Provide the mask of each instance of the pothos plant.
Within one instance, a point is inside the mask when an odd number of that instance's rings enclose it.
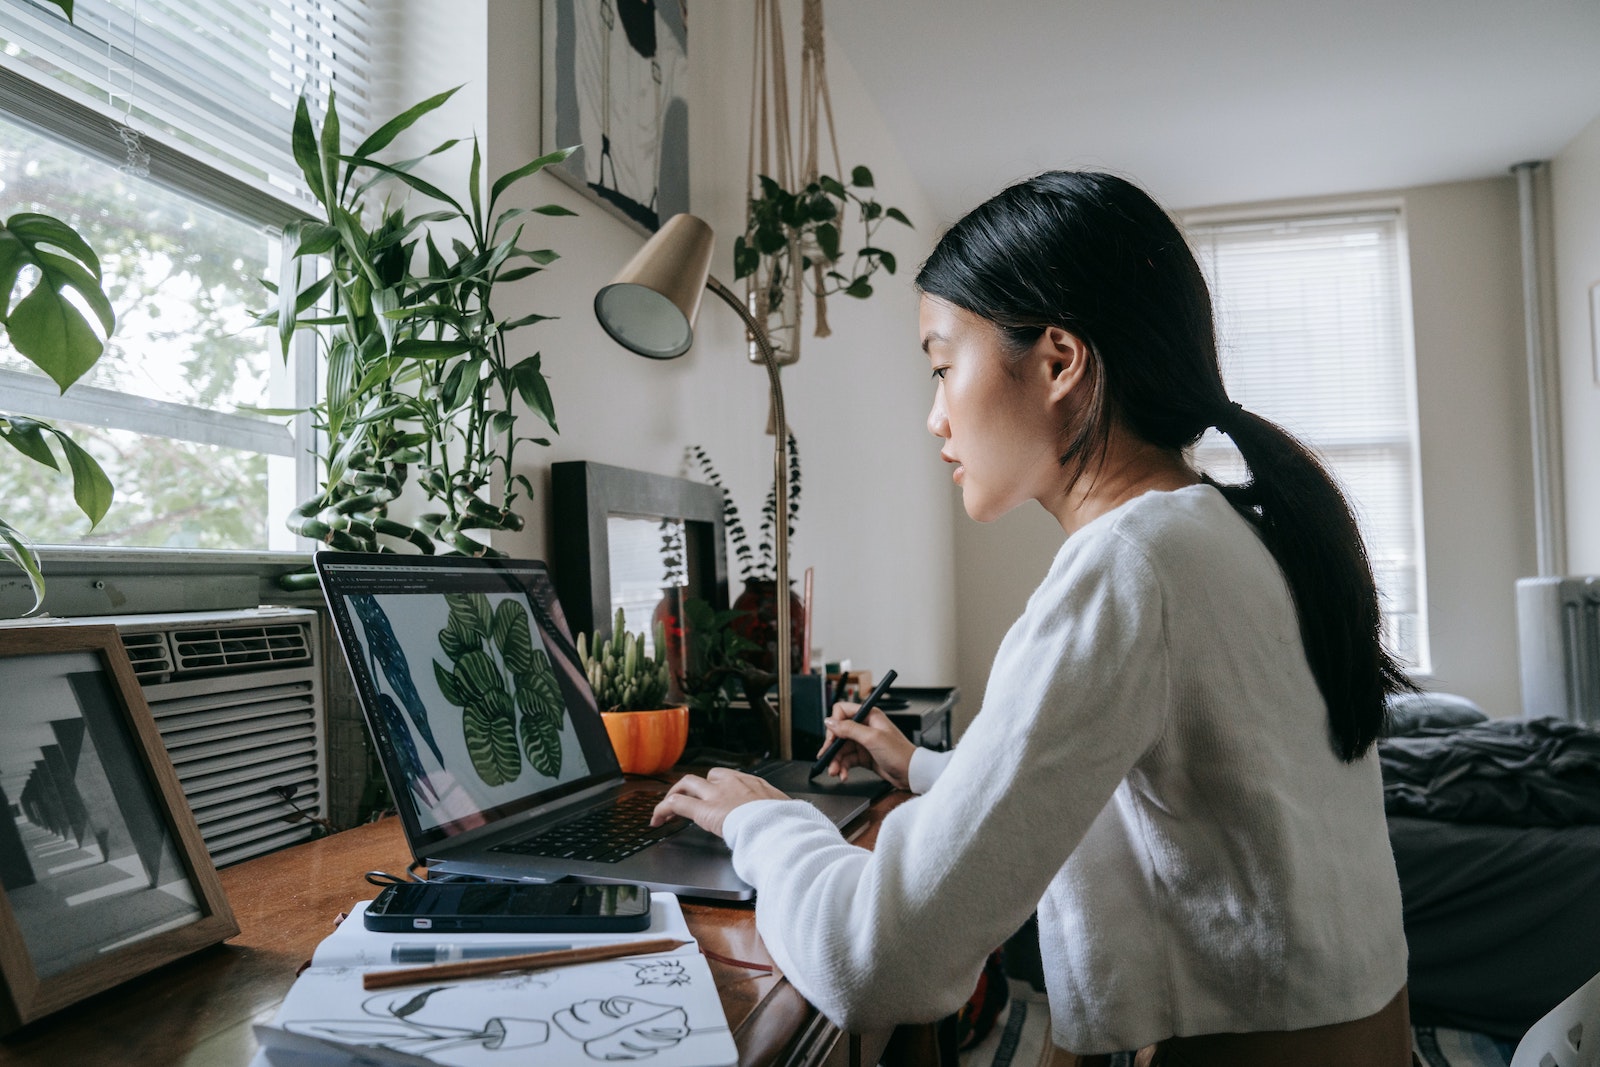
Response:
[[[88,243],[69,224],[48,215],[27,212],[14,214],[0,223],[0,324],[11,347],[50,377],[63,392],[86,373],[102,355],[104,342],[67,294],[77,292],[109,338],[115,327],[115,314],[104,291],[100,260]],[[113,502],[113,487],[100,464],[65,433],[46,422],[20,415],[0,413],[0,438],[29,459],[59,472],[62,468],[55,451],[58,447],[72,478],[74,501],[95,526]],[[37,553],[25,534],[0,514],[0,554],[27,574],[34,598],[28,614],[40,609],[46,587]],[[13,306],[11,298],[20,280],[27,291]]]
[[[853,167],[848,185],[825,174],[796,191],[787,190],[773,178],[759,174],[760,194],[749,201],[745,234],[734,238],[734,270],[736,279],[758,277],[757,317],[774,314],[782,307],[787,293],[797,293],[802,285],[818,297],[842,293],[862,300],[872,295],[871,278],[880,268],[893,275],[898,267],[894,255],[874,242],[882,222],[891,219],[910,228],[911,222],[899,208],[882,206],[872,194],[874,178],[867,166]],[[844,267],[843,229],[853,208],[863,236],[847,271]]]
[[[313,330],[326,357],[325,388],[311,415],[326,440],[321,491],[295,508],[287,524],[296,532],[339,549],[374,551],[388,547],[380,538],[399,539],[425,552],[490,553],[469,531],[517,530],[525,524],[515,506],[534,486],[515,466],[519,444],[549,444],[547,437],[521,433],[513,401],[519,399],[555,434],[559,428],[539,352],[515,354],[510,335],[552,316],[529,314],[506,320],[490,306],[497,285],[534,275],[558,258],[556,251],[524,246],[525,215],[570,216],[576,213],[557,205],[496,210],[512,185],[571,154],[568,148],[539,157],[492,180],[485,195],[480,144],[472,138],[465,202],[412,173],[418,164],[461,143],[450,139],[418,157],[389,163],[374,158],[406,130],[453,96],[454,88],[421,102],[378,128],[349,154],[342,153],[339,116],[332,93],[319,132],[303,96],[297,104],[292,150],[324,218],[286,226],[283,264],[278,281],[262,283],[278,297],[278,307],[257,316],[260,325],[276,328],[286,355],[296,330]],[[408,527],[387,515],[414,465],[432,509]],[[371,203],[379,188],[403,188],[409,194],[402,203]],[[497,503],[486,498],[497,475],[502,495]],[[436,238],[435,226],[449,227],[449,242]]]

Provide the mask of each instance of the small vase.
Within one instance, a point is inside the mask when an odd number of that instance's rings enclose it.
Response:
[[[688,709],[686,705],[652,710],[602,712],[602,719],[623,773],[644,775],[660,773],[674,765],[682,754],[686,745],[688,733]]]
[[[747,657],[751,667],[770,673],[776,671],[777,623],[777,582],[770,579],[749,579],[732,608],[741,613],[731,624],[736,633],[752,642],[758,647]],[[803,663],[804,621],[804,603],[792,588],[788,592],[788,605],[790,621],[790,674],[801,672]]]
[[[790,287],[786,287],[783,301],[776,310],[769,308],[764,290],[751,290],[746,297],[751,316],[763,326],[774,351],[775,360],[780,367],[796,363],[800,356],[801,322],[801,293]],[[748,357],[751,363],[763,364],[764,360],[759,345],[747,329]]]
[[[662,598],[653,610],[650,633],[654,634],[656,625],[660,625],[664,635],[665,649],[656,649],[656,656],[668,664],[672,698],[681,698],[688,667],[688,645],[684,604],[688,587],[677,585],[662,587]]]

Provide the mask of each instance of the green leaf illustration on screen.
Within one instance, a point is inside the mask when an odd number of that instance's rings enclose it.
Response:
[[[526,607],[514,600],[504,600],[493,610],[484,594],[447,594],[449,618],[437,637],[441,648],[450,661],[449,667],[437,660],[433,662],[436,680],[445,699],[462,710],[463,737],[474,768],[485,783],[494,787],[514,780],[520,775],[523,754],[538,773],[554,778],[560,774],[562,755],[560,737],[565,710],[548,656],[534,645]]]

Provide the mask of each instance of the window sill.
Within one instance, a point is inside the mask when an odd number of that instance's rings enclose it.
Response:
[[[278,587],[278,578],[310,566],[310,553],[48,546],[38,549],[47,586],[43,612],[56,617],[146,614],[183,611],[211,611],[253,608],[263,605],[316,605],[322,601],[319,590],[288,592]],[[32,602],[31,586],[22,571],[0,562],[0,618],[15,618],[27,611]]]

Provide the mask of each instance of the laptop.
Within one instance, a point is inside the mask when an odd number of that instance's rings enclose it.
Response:
[[[662,828],[648,828],[649,813],[667,787],[664,782],[623,777],[545,565],[539,561],[321,552],[314,563],[413,857],[432,873],[500,879],[637,883],[687,896],[721,900],[750,900],[755,891],[733,872],[730,851],[721,839],[679,819]],[[812,802],[841,828],[866,809],[870,797],[817,791],[790,794]],[[764,766],[793,785],[795,760]]]

